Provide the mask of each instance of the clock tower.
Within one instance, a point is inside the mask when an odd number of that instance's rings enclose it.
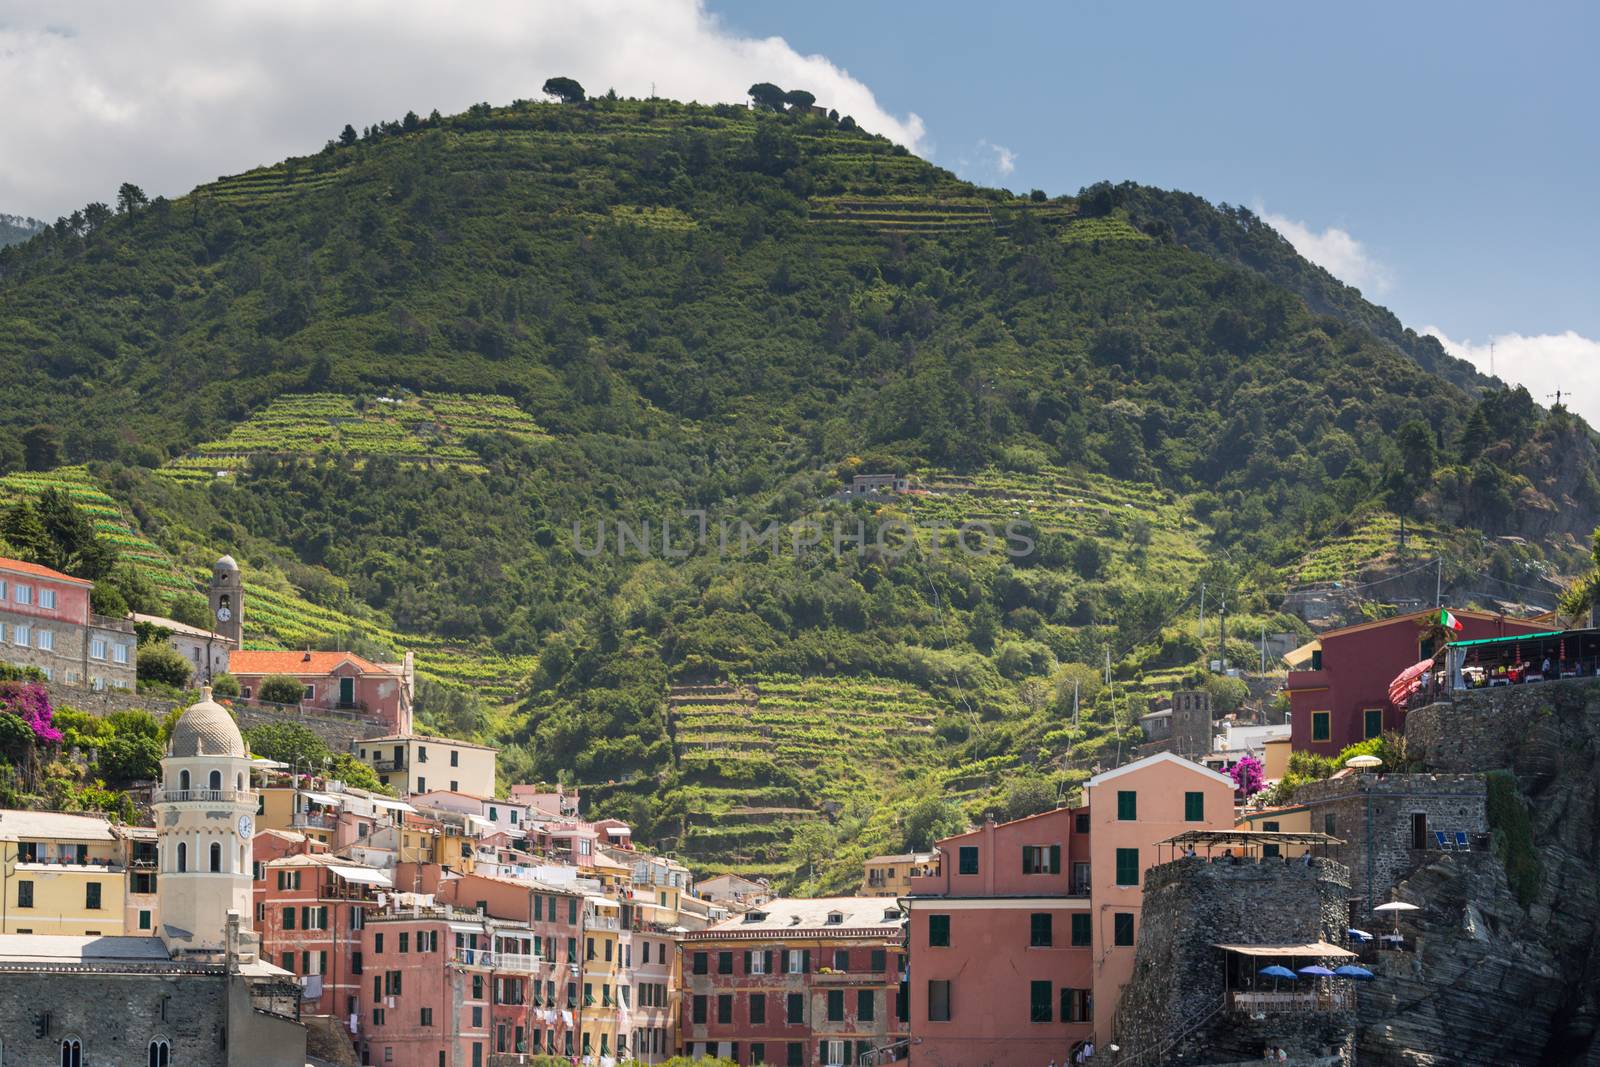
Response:
[[[157,828],[159,871],[157,886],[162,937],[172,955],[226,953],[230,914],[235,914],[246,931],[252,920],[252,844],[257,801],[250,780],[250,760],[239,730],[228,710],[212,700],[210,687],[202,687],[202,699],[184,712],[172,730],[168,752],[161,762],[161,781],[154,806]]]
[[[213,566],[213,571],[209,592],[212,630],[232,640],[236,649],[242,647],[243,586],[239,566],[231,555],[223,555]]]

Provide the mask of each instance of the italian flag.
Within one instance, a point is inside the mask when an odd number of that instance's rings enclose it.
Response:
[[[1445,627],[1456,632],[1461,632],[1464,628],[1464,624],[1447,609],[1441,609],[1439,620],[1440,624]]]

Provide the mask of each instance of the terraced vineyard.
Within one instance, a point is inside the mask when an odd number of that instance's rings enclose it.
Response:
[[[35,496],[50,488],[61,489],[92,518],[97,535],[113,545],[120,559],[147,578],[163,596],[169,597],[193,588],[170,557],[159,547],[135,531],[115,501],[95,484],[84,467],[62,467],[46,472],[15,472],[0,479],[0,504],[8,505],[25,496]]]
[[[1144,566],[1153,577],[1187,583],[1195,567],[1205,562],[1204,541],[1207,531],[1178,496],[1147,483],[1123,482],[1102,475],[1071,472],[1048,466],[1033,474],[988,468],[968,477],[934,469],[918,473],[917,482],[923,493],[897,496],[889,507],[903,507],[920,521],[954,527],[966,522],[986,522],[999,533],[1011,521],[1028,521],[1048,532],[1098,538],[1111,550],[1114,561]]]
[[[253,206],[326,187],[338,178],[338,168],[318,169],[281,165],[260,168],[237,175],[219,178],[217,182],[198,188],[196,192],[235,206]]]
[[[1400,519],[1390,512],[1374,512],[1357,521],[1348,532],[1325,543],[1303,558],[1293,570],[1293,580],[1297,583],[1356,580],[1369,571],[1397,561]],[[1448,535],[1434,527],[1407,522],[1406,538],[1408,557],[1425,558],[1434,556],[1445,549]]]
[[[1090,243],[1098,241],[1151,241],[1150,237],[1132,225],[1123,217],[1111,215],[1095,217],[1074,219],[1062,229],[1061,240],[1068,243]]]
[[[202,480],[230,473],[240,462],[254,456],[337,456],[359,461],[383,456],[410,463],[439,463],[467,470],[480,470],[477,453],[466,443],[473,434],[498,433],[524,440],[536,440],[546,436],[530,416],[505,397],[493,395],[424,393],[419,396],[356,398],[344,395],[319,393],[284,396],[233,429],[226,438],[204,444],[163,468],[164,476],[180,480]]]
[[[933,720],[944,710],[931,696],[908,685],[884,679],[808,678],[786,675],[760,675],[725,685],[675,687],[668,698],[675,757],[688,786],[680,850],[698,868],[777,876],[792,872],[784,852],[796,827],[847,801],[851,795],[882,784],[897,767],[910,764],[931,745]]]

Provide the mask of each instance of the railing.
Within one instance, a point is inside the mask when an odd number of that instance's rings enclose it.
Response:
[[[615,931],[620,929],[620,921],[615,917],[586,916],[584,924],[586,929],[606,931]]]
[[[901,1054],[908,1053],[911,1042],[911,1038],[905,1038],[886,1045],[864,1051],[858,1054],[857,1059],[858,1067],[872,1067],[876,1065],[895,1062],[907,1057]]]
[[[504,970],[524,972],[532,972],[543,966],[547,965],[551,962],[539,956],[523,954],[500,953],[493,956],[492,960],[488,965]],[[489,954],[480,950],[480,954],[485,955]]]
[[[155,790],[154,803],[208,802],[254,802],[255,796],[254,792],[229,789],[191,789],[187,790]]]
[[[400,759],[375,759],[372,764],[374,771],[401,771],[407,769],[407,760],[403,757]]]
[[[337,820],[334,816],[324,813],[300,812],[291,817],[291,827],[302,827],[326,829],[330,830],[336,828]]]
[[[1292,1012],[1296,1013],[1341,1011],[1355,1008],[1355,997],[1353,991],[1342,989],[1331,989],[1312,992],[1230,992],[1228,996],[1230,1010],[1247,1014]]]
[[[1227,1006],[1228,1001],[1225,995],[1178,1027],[1161,1045],[1153,1049],[1137,1050],[1130,1054],[1115,1053],[1112,1062],[1116,1067],[1143,1067],[1147,1064],[1154,1065],[1164,1063],[1166,1055],[1179,1044],[1207,1024]],[[1114,1018],[1112,1031],[1116,1031],[1116,1022]]]

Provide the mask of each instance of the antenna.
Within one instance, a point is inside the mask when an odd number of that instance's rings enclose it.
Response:
[[[1558,388],[1553,394],[1546,394],[1547,398],[1553,398],[1555,402],[1555,406],[1561,406],[1563,396],[1568,396],[1573,395],[1569,392]]]

